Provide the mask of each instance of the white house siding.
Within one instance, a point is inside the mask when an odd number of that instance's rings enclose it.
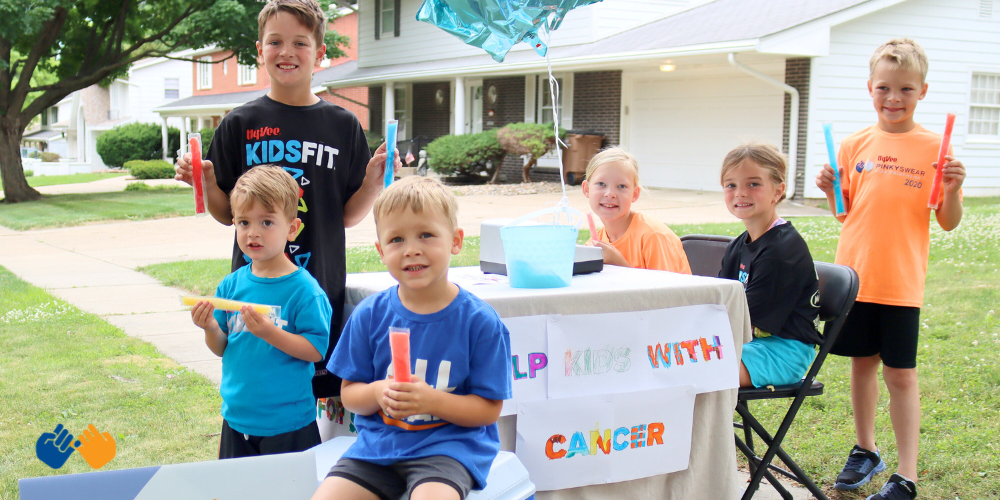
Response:
[[[822,126],[825,121],[833,123],[835,143],[839,146],[841,140],[851,133],[876,122],[877,118],[866,85],[869,74],[869,59],[876,47],[893,37],[902,36],[913,38],[923,46],[929,57],[928,90],[926,98],[919,104],[915,115],[917,122],[936,132],[943,132],[946,113],[953,112],[957,115],[952,141],[956,157],[962,160],[969,172],[963,189],[966,195],[1000,194],[1000,138],[994,143],[972,143],[966,139],[972,71],[1000,73],[1000,8],[994,8],[992,18],[979,18],[979,0],[912,0],[831,28],[830,56],[815,58],[812,63],[812,93],[810,104],[805,197],[823,197],[814,182],[815,174],[828,161]]]
[[[727,65],[716,66],[665,73],[623,73],[623,100],[628,108],[628,114],[624,116],[623,145],[636,156],[640,166],[641,180],[645,186],[721,191],[719,176],[722,160],[728,151],[746,139],[781,145],[783,121],[783,94],[781,90]],[[783,58],[770,62],[751,66],[773,78],[783,80],[785,64]]]
[[[161,59],[138,64],[132,69],[129,78],[130,83],[131,115],[135,121],[142,123],[154,123],[158,125],[162,123],[160,115],[151,110],[175,100],[183,99],[193,95],[193,83],[191,75],[191,62],[166,59]],[[179,82],[179,97],[175,99],[165,99],[165,78],[177,78]],[[172,117],[167,120],[170,126],[180,127],[181,119],[177,117]]]
[[[374,0],[361,0],[359,18],[358,67],[368,67],[401,64],[480,55],[485,53],[482,49],[465,44],[456,37],[431,24],[417,21],[415,16],[423,0],[401,0],[400,37],[384,34],[378,41],[374,37]],[[677,10],[675,4],[688,2],[680,0],[670,0],[662,2],[655,0],[605,0],[600,3],[574,9],[569,12],[559,28],[552,33],[549,45],[554,47],[591,42],[622,30],[663,17],[672,10]],[[511,51],[532,50],[526,43],[518,43]],[[608,16],[610,12],[619,12],[616,17],[598,22],[599,16]]]

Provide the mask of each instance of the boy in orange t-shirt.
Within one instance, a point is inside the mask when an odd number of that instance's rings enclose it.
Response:
[[[920,406],[916,367],[919,316],[928,261],[930,210],[927,205],[936,168],[944,168],[941,204],[934,214],[939,225],[948,232],[958,226],[962,216],[961,189],[966,173],[961,162],[948,155],[944,166],[935,163],[942,137],[915,123],[913,116],[917,102],[926,96],[927,57],[920,45],[909,39],[894,39],[877,48],[870,61],[869,92],[878,115],[878,122],[843,139],[838,156],[846,216],[838,217],[843,223],[835,262],[855,268],[860,278],[860,288],[856,302],[831,353],[852,357],[851,394],[857,442],[835,484],[836,489],[853,490],[869,482],[873,475],[887,468],[876,448],[874,428],[879,389],[878,368],[883,364],[883,377],[890,394],[890,413],[899,454],[897,471],[871,499],[916,498],[917,462],[920,416]],[[817,177],[816,185],[826,193],[830,206],[836,216],[833,189],[834,170],[827,164]]]

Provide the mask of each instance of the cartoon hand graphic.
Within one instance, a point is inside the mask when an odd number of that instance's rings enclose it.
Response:
[[[42,434],[38,439],[36,443],[36,456],[43,462],[54,469],[58,469],[62,467],[72,453],[74,449],[71,445],[74,437],[60,424],[57,425],[52,433],[47,432]]]
[[[109,432],[100,433],[94,425],[90,424],[88,428],[79,436],[79,440],[74,444],[79,452],[93,469],[99,469],[115,457],[116,453],[116,442]]]

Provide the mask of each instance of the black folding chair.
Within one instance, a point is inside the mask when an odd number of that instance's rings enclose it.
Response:
[[[680,237],[691,268],[693,275],[717,277],[721,268],[721,264],[726,248],[734,238],[729,236],[693,234]]]
[[[823,394],[823,384],[815,380],[817,375],[836,339],[857,296],[859,281],[856,272],[849,267],[822,262],[814,262],[819,277],[820,305],[819,318],[825,322],[823,343],[809,371],[799,383],[761,388],[740,388],[736,410],[744,421],[733,426],[743,429],[745,442],[735,435],[736,446],[747,458],[752,478],[742,498],[748,500],[752,498],[759,486],[761,479],[765,477],[785,500],[791,500],[792,496],[776,479],[770,471],[779,473],[805,486],[818,500],[828,499],[809,477],[780,446],[805,398]],[[721,259],[730,238],[721,236],[691,235],[681,238],[694,274],[716,277],[721,267]],[[794,398],[776,432],[773,437],[752,414],[748,404],[750,400]],[[768,447],[763,457],[757,455],[753,446],[753,433],[757,435]],[[787,466],[788,470],[776,466],[771,463],[776,455]]]

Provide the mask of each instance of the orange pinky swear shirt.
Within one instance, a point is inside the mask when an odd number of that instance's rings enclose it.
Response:
[[[857,301],[897,306],[921,307],[929,253],[929,232],[933,211],[927,206],[935,171],[931,163],[936,161],[942,137],[918,124],[912,131],[899,134],[888,133],[873,125],[851,135],[842,141],[837,161],[847,172],[841,186],[849,209],[840,235],[835,262],[855,269],[861,279]]]
[[[609,243],[621,253],[632,267],[646,269],[663,270],[685,274],[691,274],[689,263],[681,241],[672,230],[657,220],[645,217],[642,213],[635,212],[627,230],[623,236],[614,242],[610,242],[604,227],[597,230],[597,239]]]

